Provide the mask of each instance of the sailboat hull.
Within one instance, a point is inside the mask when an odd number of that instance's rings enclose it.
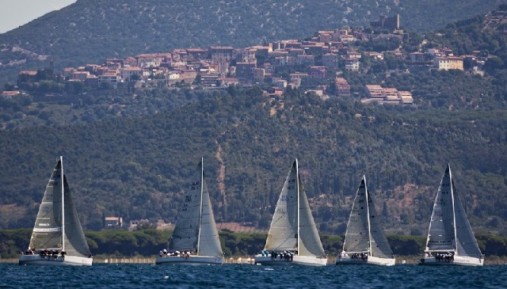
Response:
[[[48,256],[43,257],[39,255],[21,255],[19,259],[19,265],[38,265],[61,266],[91,266],[93,262],[93,258],[74,256],[67,256],[63,257],[61,256],[55,257],[51,257],[53,256],[47,257]]]
[[[217,264],[219,265],[224,263],[224,259],[220,257],[212,256],[202,256],[190,255],[189,257],[175,256],[165,256],[156,258],[155,264],[159,265],[166,264],[186,264],[192,265],[204,264],[202,265],[209,264]]]
[[[290,265],[292,264],[292,260],[283,258],[272,258],[271,256],[261,255],[263,254],[259,254],[254,257],[254,263],[260,265]]]
[[[255,264],[262,265],[290,265],[295,264],[295,265],[318,266],[327,266],[328,262],[327,257],[301,256],[293,256],[292,259],[276,258],[272,258],[269,256],[264,256],[259,254],[255,256]]]
[[[454,255],[453,260],[448,260],[436,259],[436,258],[432,256],[430,257],[425,257],[421,259],[420,265],[441,266],[455,265],[466,266],[483,266],[484,264],[484,260],[483,258],[479,258],[462,256],[455,256]]]
[[[365,259],[357,258],[351,258],[348,256],[344,256],[346,257],[338,257],[336,260],[336,265],[371,265],[390,266],[394,266],[395,264],[395,258],[383,258],[371,256],[367,256],[369,257]]]
[[[293,263],[298,265],[315,266],[327,266],[328,262],[327,257],[306,256],[297,256],[297,255],[293,257]]]

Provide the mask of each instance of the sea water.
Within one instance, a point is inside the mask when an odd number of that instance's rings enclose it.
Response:
[[[463,267],[459,266],[431,267],[412,265],[399,265],[391,267],[369,266],[332,266],[322,267],[288,266],[224,265],[202,265],[198,266],[129,264],[99,264],[89,267],[65,267],[19,266],[15,264],[0,264],[0,288],[108,288],[272,288],[463,288],[507,288],[507,266],[501,265],[478,267]]]

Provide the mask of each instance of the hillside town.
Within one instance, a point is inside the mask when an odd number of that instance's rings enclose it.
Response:
[[[284,40],[243,48],[235,48],[231,46],[212,46],[208,48],[185,48],[159,53],[141,54],[123,59],[108,59],[102,64],[89,64],[77,67],[66,67],[59,76],[68,86],[77,87],[77,92],[84,87],[121,90],[131,93],[145,89],[187,87],[191,88],[216,89],[226,88],[230,86],[260,86],[265,94],[277,97],[282,96],[287,89],[302,89],[308,93],[314,93],[322,97],[356,97],[366,104],[372,103],[402,105],[410,105],[415,102],[411,91],[401,90],[395,87],[385,87],[377,83],[369,83],[364,88],[364,93],[353,92],[344,72],[361,74],[371,67],[364,66],[365,60],[374,61],[383,61],[388,57],[404,63],[403,74],[416,70],[465,70],[464,62],[471,63],[468,72],[481,75],[485,59],[480,57],[480,51],[476,51],[473,55],[454,55],[453,50],[433,48],[411,52],[402,49],[403,42],[408,40],[409,34],[400,29],[400,19],[397,15],[392,17],[383,17],[371,23],[368,29],[359,28],[355,29],[347,27],[331,30],[318,31],[314,36],[304,40]],[[18,77],[18,90],[1,92],[3,96],[14,96],[23,92],[23,84],[40,78],[38,70],[20,71]],[[382,51],[364,49],[363,43],[376,42],[395,43],[393,49]]]

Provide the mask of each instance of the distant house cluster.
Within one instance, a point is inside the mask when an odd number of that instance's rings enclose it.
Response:
[[[362,99],[362,102],[367,104],[371,103],[388,104],[396,104],[394,105],[403,104],[413,104],[413,99],[412,95],[410,91],[399,91],[395,88],[385,88],[379,85],[369,85],[365,85],[368,92],[368,98]]]
[[[411,67],[420,66],[426,68],[430,67],[439,70],[464,70],[464,62],[465,56],[454,56],[452,50],[448,49],[437,49],[433,48],[423,52],[416,52],[410,53],[409,58],[409,64]]]
[[[265,94],[280,98],[288,88],[299,89],[323,95],[332,91],[330,96],[343,97],[352,97],[351,87],[343,75],[344,70],[353,73],[362,73],[362,59],[366,57],[376,60],[382,61],[386,55],[391,55],[407,63],[408,71],[415,69],[464,70],[464,60],[468,58],[474,65],[474,72],[481,74],[481,66],[484,62],[477,55],[455,56],[451,50],[434,48],[410,53],[403,52],[400,48],[382,52],[372,51],[360,51],[356,43],[395,38],[403,41],[405,34],[400,28],[399,15],[391,17],[382,17],[370,23],[372,29],[381,29],[382,33],[367,33],[362,29],[345,28],[318,31],[313,37],[305,40],[284,40],[243,48],[236,48],[229,46],[212,46],[208,48],[195,48],[177,49],[162,53],[141,54],[123,59],[108,59],[102,64],[90,64],[77,67],[68,67],[63,70],[62,77],[66,83],[77,83],[89,87],[104,87],[114,89],[125,89],[133,93],[137,90],[145,89],[178,87],[182,86],[215,89],[225,88],[234,85],[246,86],[261,85],[265,90]],[[410,104],[414,102],[410,91],[399,91],[395,88],[378,88],[379,86],[367,85],[368,95],[353,95],[362,98],[364,103],[397,104]],[[20,71],[18,79],[36,78],[37,71]]]
[[[116,89],[120,84],[131,84],[137,89],[159,87],[172,87],[180,84],[195,85],[205,88],[214,88],[227,87],[231,85],[242,85],[246,86],[263,83],[271,84],[273,90],[280,88],[304,88],[313,89],[316,85],[327,84],[327,80],[333,78],[341,62],[346,70],[359,71],[361,55],[357,50],[350,48],[346,45],[364,36],[360,33],[347,28],[328,31],[320,31],[312,39],[303,41],[295,40],[286,40],[239,49],[228,46],[212,46],[206,49],[200,48],[176,49],[170,52],[164,53],[143,54],[123,59],[107,59],[103,65],[91,64],[79,67],[64,68],[63,75],[66,81],[73,82],[81,82],[91,86],[98,86],[104,83]],[[300,71],[291,74],[285,78],[276,72],[288,66],[298,67]]]
[[[326,91],[335,79],[337,72],[344,70],[359,72],[362,53],[351,45],[357,40],[367,41],[363,31],[348,28],[320,31],[309,40],[285,40],[238,49],[230,46],[212,46],[208,48],[197,48],[177,49],[163,53],[142,54],[124,59],[108,59],[102,64],[89,64],[77,67],[64,68],[62,75],[65,82],[72,83],[80,83],[88,87],[98,87],[105,86],[114,89],[127,87],[133,89],[167,88],[184,85],[201,87],[205,89],[212,89],[228,87],[232,85],[250,86],[261,84],[268,87],[267,93],[276,96],[281,96],[287,88],[299,88],[308,91]],[[343,77],[337,83],[340,96],[350,96],[347,82]],[[20,71],[18,79],[28,80],[36,78],[37,71]]]

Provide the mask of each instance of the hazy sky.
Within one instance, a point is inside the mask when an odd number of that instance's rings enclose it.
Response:
[[[49,12],[60,9],[77,1],[75,0],[0,0],[0,33],[3,33],[23,25]]]

